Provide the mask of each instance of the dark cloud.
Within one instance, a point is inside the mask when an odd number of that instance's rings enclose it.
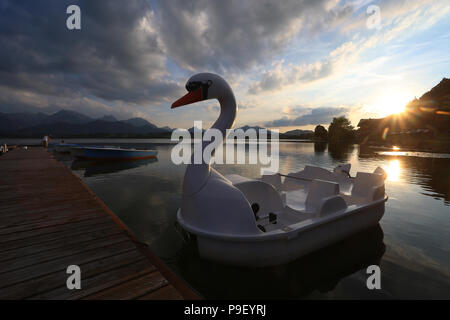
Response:
[[[346,6],[338,8],[332,6],[330,0],[292,0],[282,1],[260,0],[238,0],[218,1],[200,0],[196,1],[176,0],[158,2],[158,11],[161,23],[161,30],[165,45],[171,57],[183,68],[194,69],[206,69],[220,72],[233,71],[238,71],[249,68],[269,57],[273,56],[281,51],[300,30],[303,35],[320,31],[351,13],[350,7]]]
[[[298,108],[294,110],[294,114],[304,112],[300,116],[290,118],[286,117],[271,121],[264,124],[267,127],[301,126],[312,125],[324,124],[328,124],[332,121],[333,117],[345,115],[350,111],[350,107],[339,107],[335,108],[331,107],[320,107],[315,109],[305,108]]]
[[[152,25],[152,12],[147,2],[143,0],[113,1],[13,1],[3,0],[0,9],[2,18],[0,22],[0,85],[15,90],[36,93],[42,96],[68,97],[92,96],[109,101],[121,101],[133,103],[142,103],[156,101],[172,96],[177,87],[174,81],[166,80],[166,57],[158,37],[158,33]],[[81,30],[71,31],[66,28],[66,7],[71,4],[78,4],[81,9]]]
[[[324,78],[332,74],[333,68],[333,62],[328,59],[314,64],[298,66],[291,66],[288,68],[283,68],[280,66],[263,74],[261,79],[251,84],[248,90],[248,93],[253,94],[257,94],[261,92],[278,90],[287,85],[298,83],[305,83]]]
[[[300,32],[304,34],[316,32],[346,16],[348,9],[328,0],[290,0],[281,2],[265,0],[228,1],[190,0],[153,1],[139,0],[113,1],[68,0],[45,1],[0,0],[0,87],[12,100],[0,97],[0,103],[34,104],[46,107],[61,103],[74,109],[88,97],[93,108],[101,101],[107,104],[147,105],[171,100],[184,90],[174,79],[167,68],[173,61],[184,70],[191,72],[208,70],[227,74],[240,74],[280,52]],[[81,7],[81,30],[67,30],[66,25],[66,7],[75,3]],[[274,75],[266,75],[260,87],[274,88],[278,82]],[[327,69],[321,69],[303,73],[300,77],[317,77]]]

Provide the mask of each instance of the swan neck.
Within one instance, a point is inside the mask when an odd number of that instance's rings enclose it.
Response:
[[[222,132],[222,137],[226,140],[226,130],[232,128],[236,117],[237,108],[236,103],[234,96],[232,92],[218,99],[220,106],[220,113],[219,117],[216,121],[211,128],[217,129]]]
[[[184,179],[183,188],[183,195],[191,195],[198,192],[206,183],[210,175],[210,163],[203,160],[201,164],[194,164],[194,154],[191,155],[191,163],[187,167]],[[226,139],[227,129],[231,129],[235,121],[237,110],[237,106],[233,92],[229,89],[223,96],[218,99],[220,106],[220,114],[218,118],[212,126],[211,129],[218,129],[221,133],[221,144],[223,143],[223,139]],[[201,143],[202,156],[204,150],[212,141],[202,141]]]

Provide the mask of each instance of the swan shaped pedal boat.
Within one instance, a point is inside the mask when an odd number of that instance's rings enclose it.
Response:
[[[384,188],[385,172],[379,167],[373,173],[358,172],[354,178],[349,176],[350,165],[342,165],[335,168],[332,172],[319,167],[306,166],[304,170],[284,176],[277,173],[266,173],[259,179],[251,179],[234,174],[224,176],[209,166],[208,161],[200,164],[189,164],[185,173],[181,206],[177,213],[177,220],[181,227],[190,234],[195,236],[200,257],[228,264],[260,267],[286,263],[338,241],[352,234],[377,224],[384,214],[384,205],[387,198]],[[209,73],[201,73],[191,77],[186,84],[187,94],[172,104],[172,108],[208,99],[217,99],[221,107],[220,116],[212,127],[222,132],[222,137],[226,137],[226,129],[232,128],[236,115],[237,107],[234,95],[230,87],[224,79],[217,75]],[[209,142],[203,141],[203,150]]]

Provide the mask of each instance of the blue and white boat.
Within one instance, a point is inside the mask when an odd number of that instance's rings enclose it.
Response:
[[[132,160],[143,159],[156,158],[157,154],[157,150],[147,150],[129,149],[125,149],[114,147],[72,147],[72,153],[75,157],[94,160]]]
[[[71,147],[70,152],[71,156],[78,158],[85,158],[84,148],[86,147],[80,146],[73,146],[75,147]]]
[[[86,159],[85,153],[84,149],[89,147],[92,148],[103,148],[101,149],[107,148],[119,148],[117,147],[112,146],[92,145],[77,145],[72,147],[71,146],[70,152],[73,157],[82,159]]]
[[[69,153],[71,152],[71,148],[75,147],[79,147],[81,145],[77,144],[62,143],[55,145],[55,151],[61,153]]]

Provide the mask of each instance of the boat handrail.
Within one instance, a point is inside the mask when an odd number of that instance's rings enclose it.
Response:
[[[297,177],[291,175],[287,175],[279,173],[276,173],[280,176],[288,178],[296,179],[306,181],[310,181],[310,182],[314,180],[314,179],[307,178]],[[353,178],[348,172],[344,171],[341,171],[347,174],[349,176],[347,177],[351,179]]]
[[[297,177],[290,175],[285,175],[280,173],[276,173],[279,175],[283,177],[291,178],[300,180],[309,181],[313,181],[313,179],[305,178]]]

